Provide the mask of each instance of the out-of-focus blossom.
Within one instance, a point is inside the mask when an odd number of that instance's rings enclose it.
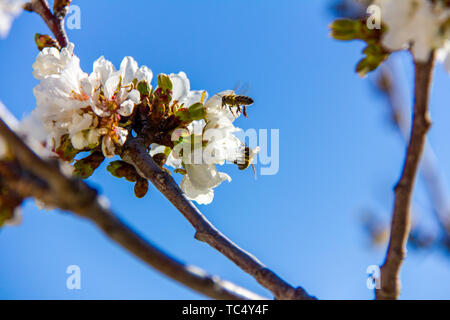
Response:
[[[382,41],[383,45],[389,50],[394,51],[406,49],[410,48],[416,60],[422,62],[427,60],[431,51],[435,49],[441,49],[450,35],[449,21],[450,15],[450,9],[443,1],[417,0],[375,0],[374,4],[379,6],[381,10],[381,18],[387,29],[383,36]]]
[[[22,5],[26,2],[23,0],[0,0],[0,38],[5,38],[9,33],[12,24],[14,19],[22,12]]]

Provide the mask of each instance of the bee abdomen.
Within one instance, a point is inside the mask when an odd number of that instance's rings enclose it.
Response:
[[[236,95],[235,99],[237,100],[235,101],[241,105],[250,105],[254,103],[253,99],[247,96],[240,95]]]
[[[222,97],[222,101],[224,105],[235,106],[239,106],[250,105],[254,103],[253,99],[249,97],[241,95],[236,95],[232,94],[230,95],[226,95]]]

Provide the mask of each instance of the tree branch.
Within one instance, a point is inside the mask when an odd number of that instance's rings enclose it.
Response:
[[[122,150],[122,156],[123,160],[132,164],[143,177],[151,181],[172,203],[181,212],[197,231],[195,237],[197,239],[205,242],[223,254],[237,265],[243,270],[254,277],[260,284],[271,291],[277,299],[315,299],[315,297],[309,296],[303,288],[294,288],[265,266],[254,257],[240,248],[218,231],[184,195],[174,180],[166,173],[160,169],[146,151],[145,143],[140,139],[130,139]],[[50,11],[46,0],[32,0],[28,6],[30,11],[37,12],[44,20],[58,41],[61,47],[67,46],[67,38],[62,20],[55,17]],[[59,24],[54,23],[59,20]]]
[[[419,170],[427,192],[430,198],[433,208],[433,212],[443,235],[442,241],[447,249],[450,249],[447,244],[450,239],[450,206],[448,192],[439,163],[433,148],[428,139],[427,140],[423,156]],[[408,133],[410,129],[410,125],[407,120],[405,103],[401,91],[396,85],[395,69],[392,64],[385,63],[381,67],[376,86],[382,93],[386,95],[388,102],[389,110],[393,124],[400,134],[403,139],[408,143]]]
[[[32,0],[24,5],[24,9],[39,14],[53,34],[58,42],[61,48],[66,47],[68,43],[68,38],[64,26],[64,15],[60,15],[56,16],[50,11],[49,5],[47,0]]]
[[[401,177],[395,188],[395,199],[389,244],[385,261],[381,268],[381,288],[375,292],[378,299],[397,299],[400,293],[400,271],[402,263],[406,255],[406,246],[410,228],[410,222],[411,218],[410,211],[411,201],[419,164],[422,155],[424,150],[426,139],[426,134],[431,126],[431,122],[428,111],[428,107],[432,75],[434,64],[434,51],[427,62],[415,62],[415,96],[412,127],[409,144],[407,148],[406,157]]]
[[[35,153],[0,119],[0,134],[7,142],[20,166],[25,172],[18,170],[19,174],[15,174],[13,169],[7,173],[16,176],[2,179],[2,183],[8,183],[8,186],[25,197],[35,197],[48,205],[72,212],[95,223],[109,238],[140,259],[163,274],[206,296],[216,299],[265,299],[260,296],[230,282],[222,280],[215,276],[211,276],[199,268],[186,265],[165,253],[142,237],[130,228],[110,211],[107,207],[99,202],[96,191],[80,180],[65,176],[54,162],[45,161]]]
[[[294,288],[265,266],[252,255],[239,247],[217,230],[184,194],[172,177],[161,169],[153,160],[148,152],[143,138],[134,138],[127,141],[122,151],[121,156],[123,160],[133,165],[141,176],[151,181],[155,186],[183,215],[196,230],[195,239],[205,242],[228,258],[244,271],[252,276],[263,286],[272,292],[276,299],[283,299],[287,300],[300,299],[315,299],[315,297],[309,296],[303,288]]]

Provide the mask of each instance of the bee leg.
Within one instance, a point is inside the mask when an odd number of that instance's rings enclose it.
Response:
[[[246,118],[247,118],[246,106],[243,106],[243,113]]]
[[[237,117],[237,116],[234,112],[231,106],[228,106],[231,113],[232,113],[233,117]]]
[[[253,171],[255,180],[257,180],[257,174],[256,169],[254,164],[253,163],[251,164]]]

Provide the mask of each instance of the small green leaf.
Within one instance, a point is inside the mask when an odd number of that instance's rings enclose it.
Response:
[[[165,91],[168,90],[172,90],[173,86],[172,82],[169,76],[165,74],[159,74],[157,79],[158,81],[158,87]]]
[[[377,44],[369,44],[362,52],[367,56],[361,60],[356,67],[356,71],[361,77],[365,77],[368,73],[373,71],[378,68],[380,64],[388,58],[389,54],[384,48]]]
[[[74,148],[70,140],[69,135],[65,135],[61,137],[59,146],[55,151],[55,152],[62,160],[71,162],[77,154],[81,151]]]
[[[193,121],[194,120],[199,120],[204,119],[206,112],[204,107],[202,103],[196,103],[187,108],[182,108],[178,109],[175,113],[175,115],[180,121],[189,123]]]
[[[47,47],[53,47],[58,49],[59,50],[60,49],[58,44],[51,36],[37,33],[35,35],[35,42],[40,52],[41,51]]]
[[[175,115],[180,121],[185,122],[190,122],[191,120],[191,116],[189,110],[190,109],[185,108],[181,108],[176,111]]]
[[[344,19],[335,20],[330,26],[331,32],[331,36],[338,40],[342,40],[346,41],[351,40],[360,39],[362,34],[362,26],[360,20]]]
[[[137,84],[137,90],[140,92],[141,96],[149,96],[151,91],[151,87],[144,79]]]
[[[109,172],[114,176],[120,178],[125,178],[127,181],[132,182],[136,182],[140,176],[138,174],[133,166],[123,161],[119,160],[115,161],[112,161],[107,167],[107,171]]]
[[[187,174],[187,171],[185,169],[178,168],[173,171],[175,172],[183,175]]]
[[[109,163],[106,169],[109,172],[114,176],[118,178],[120,178],[124,177],[121,173],[119,169],[123,166],[124,162],[120,160],[116,160],[118,161],[113,161]]]
[[[195,103],[189,107],[189,111],[190,119],[193,120],[199,120],[204,119],[206,112],[206,111],[202,103]]]
[[[102,152],[96,151],[95,151],[88,156],[80,160],[77,160],[74,166],[74,175],[75,175],[83,179],[85,179],[91,176],[95,170],[96,169],[98,168],[105,158]]]

